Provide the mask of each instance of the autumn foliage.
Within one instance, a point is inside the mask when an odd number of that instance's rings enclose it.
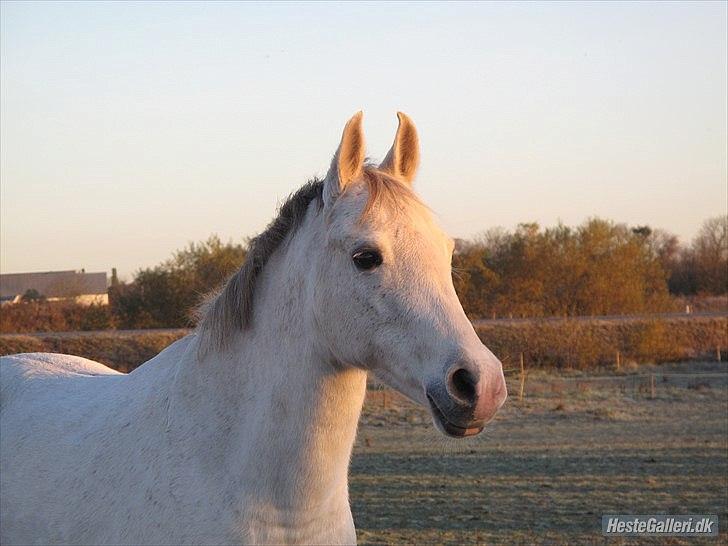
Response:
[[[667,284],[668,273],[664,269],[650,239],[652,233],[633,229],[595,218],[576,228],[560,225],[554,228],[542,229],[536,224],[522,224],[513,232],[492,229],[478,240],[461,244],[453,259],[455,285],[467,314],[472,317],[528,317],[630,314],[668,311],[672,307]]]

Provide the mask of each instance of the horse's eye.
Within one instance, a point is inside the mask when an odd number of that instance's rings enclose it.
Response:
[[[367,249],[365,250],[360,250],[353,254],[352,258],[357,268],[361,270],[370,270],[382,264],[382,257],[378,250]]]

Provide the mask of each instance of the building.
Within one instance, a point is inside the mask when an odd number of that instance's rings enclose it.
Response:
[[[0,300],[3,304],[20,302],[25,294],[43,298],[49,301],[73,301],[82,305],[101,304],[108,304],[108,288],[106,272],[87,273],[83,270],[79,271],[60,271],[4,274],[0,274]]]

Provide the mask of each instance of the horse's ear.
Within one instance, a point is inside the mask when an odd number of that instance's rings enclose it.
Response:
[[[344,129],[339,147],[335,154],[330,168],[324,183],[323,196],[326,205],[331,205],[346,186],[361,175],[365,158],[365,145],[362,124],[363,113],[359,110],[347,123]]]
[[[419,164],[419,140],[415,126],[409,117],[401,112],[397,112],[399,123],[394,144],[381,164],[379,168],[410,183],[414,180]]]

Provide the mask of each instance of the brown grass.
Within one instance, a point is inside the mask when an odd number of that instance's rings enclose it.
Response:
[[[32,301],[3,306],[0,312],[0,333],[60,332],[65,331],[85,331],[109,329],[115,327],[115,320],[109,305],[85,305],[69,302]]]
[[[715,358],[717,348],[721,348],[725,359],[728,348],[728,317],[687,317],[655,320],[631,319],[619,321],[591,320],[533,321],[516,323],[504,322],[478,326],[476,330],[483,341],[503,361],[505,369],[518,368],[519,354],[523,352],[527,367],[588,369],[600,366],[614,366],[619,350],[622,364],[677,361],[704,357]],[[11,354],[21,352],[58,352],[78,355],[99,361],[121,371],[130,371],[155,355],[169,344],[187,334],[190,330],[156,330],[22,334],[0,334],[0,354]]]
[[[187,334],[188,330],[115,331],[84,333],[56,334],[52,333],[7,335],[0,335],[0,354],[4,355],[25,352],[49,352],[70,354],[85,357],[102,363],[122,372],[128,372],[150,359],[173,342]]]
[[[535,321],[514,323],[503,322],[477,326],[476,330],[483,341],[503,362],[506,369],[517,367],[521,351],[529,367],[549,367],[583,369],[616,364],[616,356],[618,351],[622,363],[665,362],[698,358],[708,356],[715,357],[717,348],[724,352],[728,347],[728,317],[686,317],[665,319],[585,320]]]

